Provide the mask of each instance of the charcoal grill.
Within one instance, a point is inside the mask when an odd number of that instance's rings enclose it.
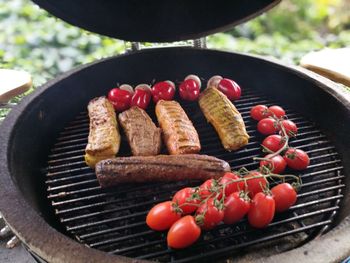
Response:
[[[229,258],[248,263],[252,258],[268,262],[323,261],[327,262],[340,260],[350,253],[347,236],[350,231],[348,227],[349,195],[349,147],[350,105],[346,95],[342,94],[335,84],[305,70],[286,66],[256,56],[189,47],[170,47],[141,50],[84,65],[61,76],[39,88],[13,109],[2,125],[0,139],[3,146],[0,150],[1,162],[1,192],[0,208],[8,224],[34,255],[44,261],[55,262],[130,262],[140,260],[157,260],[167,262],[190,262],[224,260]],[[296,122],[300,128],[299,136],[290,144],[307,151],[311,157],[311,164],[307,170],[299,173],[304,183],[296,205],[286,212],[277,215],[273,222],[264,230],[252,229],[244,220],[232,226],[222,225],[204,234],[199,242],[187,249],[178,251],[167,248],[164,233],[153,232],[144,223],[146,213],[154,204],[169,198],[184,185],[198,185],[199,182],[188,181],[175,183],[132,184],[106,189],[99,188],[93,171],[84,164],[83,157],[88,132],[87,103],[91,98],[104,94],[118,82],[135,84],[167,79],[178,81],[190,73],[196,74],[205,79],[217,74],[233,78],[243,87],[243,96],[236,104],[246,123],[251,140],[247,147],[231,154],[224,151],[214,130],[205,120],[196,103],[181,103],[198,131],[203,148],[202,152],[227,160],[233,169],[258,167],[252,158],[261,155],[260,143],[263,138],[255,132],[255,123],[249,118],[249,108],[259,103],[280,105],[286,108],[289,118]],[[36,1],[54,14],[66,18],[51,1]],[[277,2],[254,1],[255,15]],[[131,155],[126,140],[123,139],[120,155]],[[216,25],[211,29],[207,28],[206,32],[218,31],[223,25]],[[184,36],[198,37],[203,36],[193,31]],[[231,24],[244,19],[238,15]],[[154,119],[154,109],[149,107],[148,111]],[[127,40],[139,40],[129,36]],[[80,26],[93,30],[88,25]],[[95,1],[87,1],[89,6]]]

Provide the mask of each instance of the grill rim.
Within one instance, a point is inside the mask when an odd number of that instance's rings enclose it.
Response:
[[[0,187],[0,208],[5,220],[13,231],[25,245],[36,254],[46,260],[56,262],[101,262],[134,262],[136,260],[120,256],[112,255],[93,249],[84,246],[76,241],[69,238],[48,224],[44,219],[28,202],[21,191],[16,184],[11,174],[11,152],[16,128],[23,119],[25,114],[31,114],[25,111],[33,106],[48,89],[55,84],[81,71],[113,59],[129,56],[130,54],[122,54],[124,55],[115,56],[85,64],[69,71],[39,87],[31,94],[25,97],[8,115],[2,123],[0,127],[0,142],[2,146],[0,149],[0,180],[0,184],[7,187]],[[256,63],[260,62],[269,63],[275,67],[282,68],[290,74],[295,75],[307,81],[310,81],[330,96],[334,97],[349,113],[350,111],[350,95],[340,90],[338,85],[333,82],[318,75],[308,70],[293,66],[288,66],[274,59],[273,60],[259,56],[234,52],[184,47],[176,47],[174,48],[165,48],[169,50],[188,49],[200,52],[220,53],[222,55],[237,55],[256,60]],[[301,256],[304,252],[306,247],[316,247],[321,243],[327,245],[328,253],[319,255],[323,260],[330,261],[334,261],[332,249],[336,250],[336,246],[329,246],[328,241],[333,238],[333,229],[317,240],[313,240],[297,249],[287,252],[290,258],[296,259],[290,255]],[[348,226],[350,219],[348,215],[334,230],[339,230],[343,237],[350,236],[350,229]],[[131,55],[137,55],[141,53],[157,52],[158,49],[153,49],[137,51]],[[277,262],[278,257],[283,255],[276,254],[263,262]],[[350,254],[350,247],[346,247],[342,251],[343,258]],[[306,257],[304,260],[313,260],[316,258],[310,258]]]

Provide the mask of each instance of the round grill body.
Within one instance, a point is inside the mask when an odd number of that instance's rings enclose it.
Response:
[[[47,261],[68,262],[102,262],[129,261],[133,258],[180,262],[236,256],[239,249],[249,253],[247,248],[258,243],[269,245],[279,242],[281,251],[302,245],[324,231],[340,223],[348,215],[349,207],[348,180],[346,176],[350,170],[349,153],[350,139],[347,134],[350,124],[349,104],[344,95],[335,89],[334,84],[307,71],[288,67],[261,58],[240,54],[190,48],[163,48],[146,50],[111,58],[80,67],[48,83],[23,100],[21,104],[12,111],[1,127],[1,179],[2,184],[0,206],[5,218],[14,231],[31,250]],[[168,184],[134,185],[101,190],[96,182],[93,171],[85,166],[82,159],[88,132],[88,121],[85,110],[90,99],[105,94],[118,83],[150,83],[154,80],[167,80],[180,81],[190,73],[209,79],[213,75],[220,75],[234,79],[242,86],[243,96],[236,104],[245,120],[252,139],[247,147],[235,153],[227,153],[222,149],[219,139],[211,126],[206,123],[196,103],[182,104],[198,131],[203,147],[203,152],[227,160],[234,169],[241,167],[256,168],[257,164],[252,161],[252,157],[262,154],[259,145],[263,138],[255,132],[255,123],[249,117],[249,108],[259,103],[280,105],[288,109],[287,115],[300,126],[300,135],[290,144],[310,152],[312,159],[311,167],[300,174],[305,184],[296,205],[288,212],[278,215],[270,227],[264,230],[253,230],[243,221],[231,227],[222,225],[215,230],[207,233],[197,245],[184,251],[170,251],[164,243],[164,233],[155,233],[147,228],[144,223],[145,214],[152,205],[168,198],[183,186],[197,182],[184,182]],[[129,155],[126,141],[122,141],[122,154]],[[303,253],[296,249],[291,251],[302,257]],[[302,248],[317,241],[311,241]]]

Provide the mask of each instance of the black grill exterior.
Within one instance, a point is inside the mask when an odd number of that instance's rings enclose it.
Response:
[[[317,126],[292,110],[287,110],[287,116],[299,126],[297,138],[291,140],[290,146],[302,149],[309,153],[312,161],[306,171],[298,172],[288,170],[284,173],[293,173],[301,177],[303,185],[298,194],[298,202],[286,212],[277,214],[274,220],[266,229],[260,230],[254,229],[244,220],[234,225],[226,225],[222,224],[213,230],[203,234],[199,242],[189,248],[182,250],[172,250],[166,246],[166,232],[156,232],[149,229],[145,223],[146,214],[153,205],[170,199],[174,193],[183,187],[198,185],[202,182],[190,181],[171,183],[129,184],[107,189],[100,188],[93,170],[86,166],[83,156],[89,129],[87,112],[83,112],[65,126],[52,148],[49,158],[46,178],[47,194],[56,215],[70,236],[91,247],[110,253],[140,259],[154,260],[164,262],[178,262],[211,261],[219,258],[223,259],[244,254],[251,251],[255,245],[268,251],[272,246],[280,252],[292,249],[325,232],[332,224],[343,195],[342,190],[345,186],[343,169],[339,155],[332,144]],[[229,162],[232,169],[237,170],[243,166],[249,169],[257,169],[258,163],[252,159],[263,155],[260,145],[264,137],[256,131],[256,122],[249,117],[250,108],[258,104],[274,105],[276,102],[269,100],[263,94],[244,88],[242,98],[234,103],[244,118],[248,132],[251,137],[249,144],[241,150],[231,153],[224,150],[214,129],[206,121],[197,103],[181,103],[199,133],[202,146],[201,153],[215,156]],[[119,156],[130,156],[130,150],[124,137]],[[153,106],[147,112],[155,119]]]

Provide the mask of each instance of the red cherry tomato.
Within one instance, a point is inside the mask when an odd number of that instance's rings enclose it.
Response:
[[[282,173],[285,169],[287,164],[283,157],[281,155],[277,155],[271,158],[272,154],[268,154],[263,158],[270,159],[269,161],[266,160],[260,161],[260,168],[265,167],[270,170],[270,172],[277,174],[278,174]]]
[[[184,100],[190,101],[194,101],[198,99],[200,92],[200,88],[197,82],[193,79],[186,79],[180,84],[179,89],[179,93],[180,97]]]
[[[197,241],[200,236],[201,232],[201,228],[197,225],[193,216],[187,215],[177,221],[173,224],[168,232],[167,237],[167,242],[168,246],[175,249],[179,249],[187,247],[191,245]]]
[[[218,183],[215,179],[210,179],[206,181],[199,187],[199,194],[202,200],[213,194],[213,196],[211,197],[215,197],[213,193],[218,192],[220,191],[220,187]],[[222,195],[222,193],[219,193],[217,197],[219,199],[221,199]]]
[[[248,213],[248,221],[250,225],[256,228],[263,228],[267,226],[273,220],[275,212],[275,201],[271,195],[265,195],[267,194],[261,192],[255,195],[252,201],[250,209]]]
[[[200,225],[201,228],[205,230],[209,230],[213,228],[217,225],[222,221],[224,216],[224,212],[223,208],[217,207],[214,201],[214,198],[210,198],[198,208],[196,212],[196,221],[202,221]]]
[[[273,197],[275,201],[275,210],[278,212],[282,212],[288,209],[293,205],[296,203],[297,198],[297,194],[294,188],[288,183],[283,183],[273,187],[271,190]]]
[[[248,212],[250,208],[250,200],[248,196],[247,196],[245,192],[241,191],[242,192],[236,192],[231,194],[226,198],[224,203],[225,207],[224,214],[224,218],[223,220],[225,224],[233,224],[241,220]]]
[[[131,92],[130,92],[126,90],[121,90],[117,88],[113,88],[115,89],[111,89],[108,94],[108,99],[112,104],[113,105],[115,110],[119,112],[123,111],[129,108],[130,108],[131,99],[132,95]]]
[[[136,106],[145,110],[148,106],[150,102],[151,96],[150,92],[146,90],[141,89],[137,89],[134,93],[131,100],[131,106]]]
[[[284,128],[286,132],[289,137],[293,137],[296,136],[298,130],[296,125],[293,121],[287,120],[283,120],[281,123],[281,124]]]
[[[224,189],[225,189],[225,196],[227,196],[231,194],[232,193],[237,192],[241,190],[244,190],[244,181],[229,183],[233,181],[233,180],[237,180],[242,178],[238,175],[233,173],[227,173],[221,178],[220,183],[222,185],[226,185]]]
[[[172,82],[168,81],[163,81],[155,84],[153,86],[151,90],[153,98],[153,100],[156,104],[159,100],[172,100],[174,96],[175,92],[175,87]]]
[[[284,109],[282,107],[274,105],[275,106],[271,106],[267,109],[271,112],[278,118],[280,118],[286,115]]]
[[[174,207],[174,203],[170,201],[166,201],[158,204],[153,207],[148,213],[146,218],[146,222],[148,226],[152,229],[157,231],[161,231],[169,229],[177,220],[181,218],[181,215],[175,211]]]
[[[187,187],[178,191],[174,196],[172,200],[175,204],[176,202],[182,210],[184,215],[185,214],[190,214],[197,210],[197,204],[201,203],[200,202],[200,197],[198,193],[196,193],[194,188]]]
[[[303,170],[307,168],[307,167],[310,163],[310,159],[307,153],[302,150],[293,148],[291,148],[287,150],[284,156],[285,161],[286,161],[288,166],[293,169],[298,170]]]
[[[278,135],[270,135],[263,140],[262,145],[269,150],[273,152],[277,152],[279,150],[283,147],[285,142],[282,136]]]
[[[234,101],[239,99],[241,95],[241,89],[239,85],[231,79],[224,78],[220,80],[218,84],[217,89],[224,93],[227,97],[230,100]]]
[[[270,112],[268,110],[267,106],[263,105],[257,105],[253,107],[252,107],[250,111],[250,114],[253,119],[259,121],[270,116]]]
[[[277,121],[276,121],[272,118],[264,118],[258,122],[257,128],[260,133],[266,135],[268,135],[276,133],[279,129],[278,130],[278,125]]]
[[[260,178],[256,178],[248,180],[247,181],[247,189],[246,189],[249,193],[249,197],[252,198],[258,193],[263,191],[263,189],[265,189],[267,185],[267,180],[263,177],[258,177]],[[249,178],[253,177],[262,176],[262,173],[255,171],[253,171],[246,175],[245,178]]]

